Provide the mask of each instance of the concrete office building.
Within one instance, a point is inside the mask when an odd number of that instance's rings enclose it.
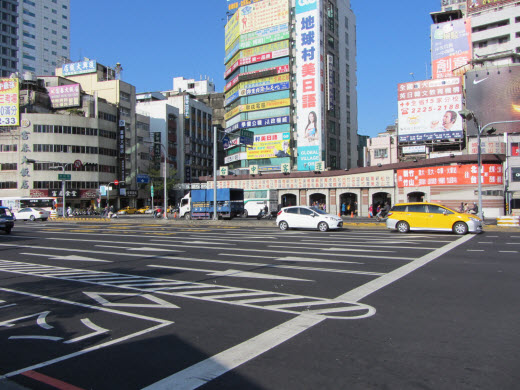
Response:
[[[173,87],[172,92],[186,92],[190,93],[194,95],[202,95],[211,93],[215,92],[215,84],[207,79],[197,81],[193,79],[186,79],[183,77],[175,77],[173,80]]]
[[[47,77],[34,80],[21,81],[20,96],[20,126],[10,128],[0,134],[0,157],[2,162],[0,172],[0,196],[37,198],[46,197],[62,197],[62,182],[57,178],[60,173],[71,174],[71,180],[66,182],[66,203],[73,208],[85,208],[98,205],[98,192],[100,184],[106,184],[117,179],[118,132],[117,119],[117,107],[103,99],[82,93],[78,85],[64,78],[58,77]],[[111,195],[111,203],[118,206],[118,197],[115,191]],[[66,171],[51,169],[57,165],[64,165]],[[36,160],[34,164],[27,163],[27,159]],[[107,201],[104,197],[102,204]]]
[[[358,165],[357,117],[355,19],[348,0],[315,1],[273,0],[269,1],[258,1],[242,7],[239,1],[228,2],[225,49],[226,79],[225,93],[226,121],[225,130],[233,140],[246,130],[254,132],[254,143],[251,148],[233,141],[226,153],[225,163],[233,170],[248,170],[255,165],[260,172],[288,170],[304,170],[349,168]]]
[[[18,31],[18,0],[4,0],[0,2],[0,45],[1,49],[0,54],[0,77],[8,77],[17,71]]]
[[[205,176],[212,173],[213,165],[213,146],[212,109],[201,101],[195,96],[187,92],[165,91],[160,93],[156,92],[138,94],[138,110],[151,116],[151,133],[159,132],[163,135],[166,131],[164,123],[165,118],[171,118],[168,132],[169,151],[171,168],[176,170],[176,179],[181,183],[197,183],[200,176]],[[171,122],[175,117],[175,124]],[[161,135],[161,140],[166,139]]]
[[[54,69],[65,59],[70,58],[70,0],[20,0],[18,10],[18,71],[21,76],[26,72],[31,72],[37,75],[54,75]]]
[[[169,104],[164,96],[158,92],[142,93],[136,95],[137,106],[136,107],[137,113],[148,117],[150,122],[150,139],[146,142],[151,142],[150,147],[153,144],[159,143],[163,145],[163,149],[153,150],[154,157],[153,161],[162,161],[164,164],[164,158],[157,158],[156,154],[164,155],[164,150],[167,150],[168,156],[167,161],[168,167],[168,177],[173,176],[179,181],[178,159],[181,149],[178,141],[181,136],[177,131],[179,127],[179,109]],[[164,166],[160,171],[162,176]],[[155,168],[160,168],[158,163]]]
[[[149,151],[149,145],[141,141],[149,138],[149,132],[146,123],[139,124],[136,118],[136,87],[119,79],[121,67],[118,63],[114,69],[97,63],[94,59],[78,62],[65,64],[60,68],[56,68],[56,74],[79,84],[84,92],[90,95],[104,99],[118,107],[117,121],[119,134],[118,139],[120,143],[117,160],[118,164],[117,178],[126,187],[126,194],[131,194],[128,198],[138,197],[137,173],[142,171],[148,163]],[[137,199],[124,199],[123,204],[128,203],[133,206]]]

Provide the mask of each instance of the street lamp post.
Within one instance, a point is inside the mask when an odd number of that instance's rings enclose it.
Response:
[[[213,148],[213,177],[214,183],[213,188],[214,186],[213,201],[214,209],[213,216],[213,220],[217,220],[218,219],[217,212],[217,138],[218,126],[214,125],[213,128],[214,132],[213,139],[214,143]]]
[[[69,164],[67,163],[61,163],[49,161],[42,161],[31,159],[26,159],[26,162],[34,164],[35,163],[46,163],[55,164],[49,168],[54,169],[61,169],[64,175],[65,171],[65,166]],[[66,181],[64,178],[62,181],[62,203],[63,201],[62,210],[62,217],[66,219],[66,208],[65,204],[66,200]]]
[[[464,120],[468,121],[473,120],[476,126],[478,131],[477,138],[477,148],[478,170],[478,215],[483,221],[482,196],[482,183],[481,172],[482,168],[481,147],[481,140],[482,132],[491,125],[500,124],[520,122],[520,120],[501,121],[497,121],[488,123],[483,126],[480,125],[473,111],[464,109],[460,111],[459,110],[459,114]],[[493,127],[486,131],[490,135],[496,131]]]
[[[164,173],[164,187],[163,192],[164,200],[163,219],[168,219],[167,214],[167,174],[168,154],[168,150],[162,143],[158,144],[160,145],[164,152],[165,157],[163,175]],[[154,142],[144,141],[144,143],[149,143],[154,144]]]

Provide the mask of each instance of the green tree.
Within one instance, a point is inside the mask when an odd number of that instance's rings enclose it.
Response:
[[[161,170],[155,169],[150,167],[148,171],[148,175],[150,176],[150,183],[145,185],[145,188],[150,194],[151,188],[152,183],[154,187],[154,197],[162,197],[164,189],[164,178]],[[176,178],[176,170],[170,169],[168,173],[167,182],[167,189],[168,193],[173,190],[174,185],[179,181]]]

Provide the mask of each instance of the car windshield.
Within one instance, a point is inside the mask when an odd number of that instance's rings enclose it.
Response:
[[[315,212],[319,214],[327,214],[326,212],[316,207],[310,207],[310,209],[311,209]]]

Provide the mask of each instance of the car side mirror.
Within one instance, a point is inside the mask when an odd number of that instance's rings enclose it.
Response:
[[[443,215],[447,215],[449,213],[446,211],[447,210],[443,211]]]

